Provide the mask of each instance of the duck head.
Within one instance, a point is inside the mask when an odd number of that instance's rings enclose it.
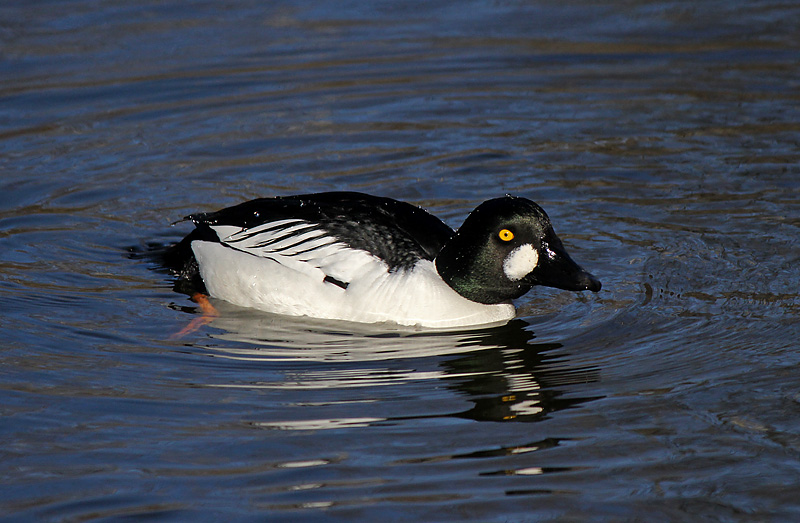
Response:
[[[473,301],[486,304],[499,303],[520,297],[536,285],[546,286],[571,291],[589,290],[597,293],[601,288],[601,282],[573,261],[554,231],[548,216],[540,206],[526,198],[507,196],[485,201],[473,211],[454,235],[444,246],[435,259],[437,270],[446,283],[462,296]]]

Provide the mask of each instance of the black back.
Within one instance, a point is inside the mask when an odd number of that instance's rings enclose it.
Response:
[[[195,223],[196,229],[164,256],[165,264],[173,270],[180,279],[192,280],[195,287],[199,283],[196,264],[190,245],[195,240],[219,241],[209,225],[227,225],[250,228],[269,222],[286,219],[298,219],[314,223],[350,247],[367,251],[383,260],[392,271],[412,267],[420,259],[433,260],[454,231],[439,219],[419,207],[393,199],[354,192],[328,192],[324,193],[255,199],[214,212],[193,214],[186,217]]]

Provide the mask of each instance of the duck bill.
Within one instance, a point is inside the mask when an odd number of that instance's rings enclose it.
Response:
[[[526,278],[531,285],[538,285],[551,287],[569,291],[579,291],[588,290],[597,293],[601,288],[601,282],[595,277],[572,260],[559,240],[544,245],[544,251],[546,255],[541,257],[537,266]]]

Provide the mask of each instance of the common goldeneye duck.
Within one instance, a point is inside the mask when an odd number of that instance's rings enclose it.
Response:
[[[572,291],[599,291],[602,283],[571,260],[542,208],[527,198],[507,196],[486,201],[471,212],[457,232],[421,208],[393,199],[352,192],[325,193],[257,199],[214,212],[187,216],[197,227],[165,255],[165,262],[178,276],[178,287],[187,292],[196,291],[239,305],[281,314],[372,323],[383,322],[438,328],[451,328],[506,322],[516,315],[511,300],[520,297],[537,284]]]

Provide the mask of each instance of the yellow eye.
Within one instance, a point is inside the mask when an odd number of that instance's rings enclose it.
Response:
[[[514,233],[507,229],[501,229],[503,230],[499,231],[498,235],[500,239],[507,242],[512,240],[514,237]]]

